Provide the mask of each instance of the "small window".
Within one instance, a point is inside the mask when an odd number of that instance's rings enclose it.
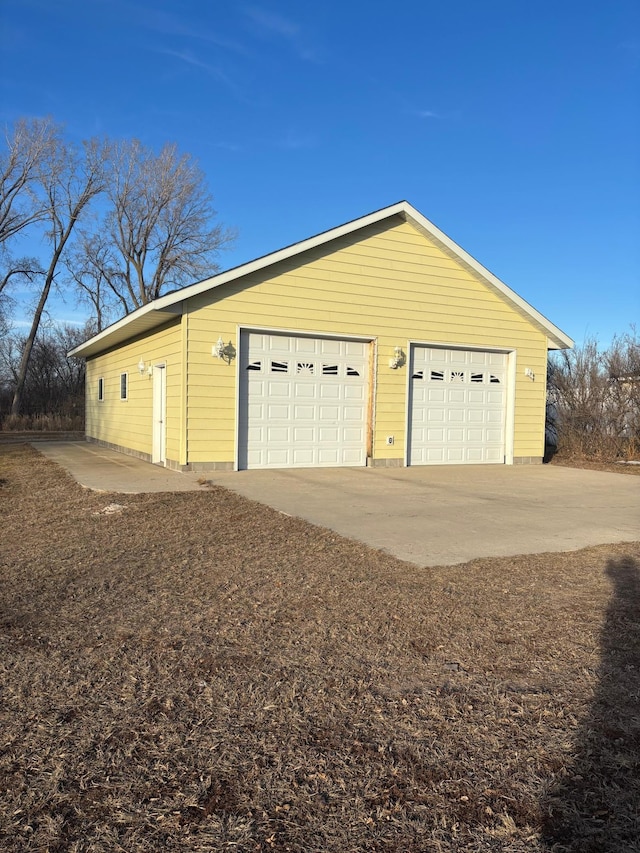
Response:
[[[347,376],[356,377],[360,376],[360,373],[356,368],[347,366],[346,373]]]
[[[455,371],[451,371],[450,380],[452,382],[464,382],[464,371],[457,371],[453,370]]]
[[[471,382],[474,383],[482,383],[483,381],[483,374],[481,373],[472,373],[471,376]]]
[[[424,371],[422,370],[418,370],[412,374],[412,379],[420,379],[420,380],[424,379]]]
[[[102,402],[103,400],[104,402],[104,379],[105,378],[101,377],[98,380],[98,401]]]
[[[271,373],[288,373],[288,362],[271,361]]]
[[[120,374],[120,400],[128,400],[128,375],[126,372]]]
[[[302,375],[314,375],[314,364],[306,362],[297,362],[297,374]]]
[[[327,375],[338,376],[338,365],[332,365],[322,364],[322,374]]]
[[[259,360],[249,363],[246,369],[249,370],[256,371],[260,371],[261,369],[261,362],[262,361]]]
[[[490,382],[494,384],[500,384],[501,380],[496,376],[495,375],[491,375],[490,378]]]
[[[430,373],[430,379],[433,381],[443,381],[444,379],[444,372],[442,371],[431,370]]]

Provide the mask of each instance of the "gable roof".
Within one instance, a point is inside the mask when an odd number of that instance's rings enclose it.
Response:
[[[309,250],[326,245],[333,241],[393,217],[399,217],[436,242],[445,251],[482,279],[486,285],[504,298],[548,337],[549,348],[563,349],[572,347],[574,341],[489,271],[406,201],[402,201],[304,240],[158,298],[134,311],[69,352],[73,356],[90,357],[136,336],[147,332],[182,314],[184,301],[192,297],[299,255]]]

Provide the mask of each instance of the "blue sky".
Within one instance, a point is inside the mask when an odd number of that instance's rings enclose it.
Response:
[[[640,318],[640,4],[635,0],[542,0],[536,3],[453,0],[449,3],[360,1],[220,3],[203,0],[0,0],[0,119],[7,124],[22,116],[54,116],[76,140],[102,134],[114,138],[136,137],[154,148],[169,140],[196,157],[208,180],[221,221],[239,231],[235,247],[220,258],[225,269],[404,199],[578,342],[593,334],[604,343]],[[73,299],[52,309],[58,318],[79,319]]]

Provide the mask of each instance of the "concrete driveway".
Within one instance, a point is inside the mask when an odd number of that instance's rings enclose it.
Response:
[[[86,487],[123,492],[201,490],[200,478],[283,511],[423,566],[461,563],[476,558],[579,549],[591,545],[640,540],[640,477],[552,466],[429,466],[397,469],[363,468],[299,469],[180,474],[86,443],[50,442],[35,446],[47,456],[65,467]]]

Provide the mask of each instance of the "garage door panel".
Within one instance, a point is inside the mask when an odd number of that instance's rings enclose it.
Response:
[[[344,353],[348,356],[355,356],[359,359],[364,359],[369,345],[363,342],[351,341],[344,341]]]
[[[341,386],[337,384],[333,385],[324,384],[320,386],[320,393],[319,395],[321,399],[328,399],[332,400],[339,399],[341,395]]]
[[[338,442],[340,437],[340,433],[337,427],[319,427],[319,441],[322,443],[334,444]]]
[[[361,406],[347,406],[345,405],[342,410],[343,417],[345,421],[353,422],[354,421],[360,423],[363,421],[364,413],[364,408]]]
[[[260,427],[251,427],[249,430],[249,436],[251,441],[257,443],[261,442],[265,440],[265,432],[264,428]]]
[[[262,452],[250,451],[247,455],[247,467],[260,467],[263,460]]]
[[[275,465],[279,467],[287,467],[289,460],[289,451],[285,448],[278,448],[270,447],[267,452],[267,465]]]
[[[321,422],[328,421],[337,422],[339,419],[341,408],[342,407],[334,406],[321,405],[319,408],[319,419]]]
[[[240,349],[240,384],[239,467],[279,467],[329,465],[364,465],[366,461],[366,430],[368,387],[368,344],[355,341],[242,332]]]
[[[361,384],[345,384],[343,387],[343,399],[351,401],[363,401],[365,396],[365,390]]]
[[[283,442],[287,444],[290,440],[290,431],[288,427],[279,427],[269,426],[266,430],[266,438],[269,443]],[[261,440],[262,436],[260,436]]]
[[[297,353],[302,353],[315,354],[317,345],[315,340],[304,338],[291,339],[291,348]]]
[[[267,418],[269,421],[284,420],[288,420],[290,417],[291,406],[284,404],[269,404],[267,407]],[[255,418],[262,418],[263,416],[264,407],[262,406],[250,407],[250,412],[255,412]]]
[[[410,389],[409,464],[504,463],[505,429],[505,391],[507,354],[470,350],[415,346],[411,354]]]
[[[290,397],[290,387],[289,383],[273,382],[269,382],[267,385],[267,389],[266,394],[270,397]]]
[[[292,438],[295,443],[301,442],[310,444],[314,442],[316,437],[316,431],[314,427],[296,427],[287,433],[286,441],[290,442]]]
[[[307,448],[293,449],[290,456],[287,460],[286,464],[278,464],[278,467],[292,467],[296,466],[307,467],[314,465],[314,450],[310,447],[305,447]]]
[[[312,405],[298,404],[298,403],[293,406],[293,417],[297,420],[315,420],[316,406]]]
[[[319,353],[322,355],[341,355],[341,343],[339,340],[327,339],[319,339]]]
[[[293,386],[293,395],[297,398],[308,399],[312,399],[316,398],[318,389],[315,384],[299,382],[295,382]]]

